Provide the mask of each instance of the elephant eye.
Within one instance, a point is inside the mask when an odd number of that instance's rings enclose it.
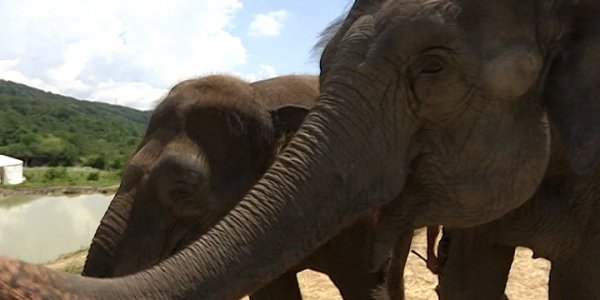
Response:
[[[179,185],[178,187],[177,185],[171,189],[169,193],[172,198],[177,199],[183,199],[188,198],[194,195],[195,189],[189,186]]]
[[[432,58],[434,59],[428,59],[422,63],[419,67],[419,73],[422,74],[435,74],[439,73],[444,70],[444,64],[438,59]]]
[[[184,178],[176,180],[172,185],[168,191],[169,195],[172,199],[184,199],[189,198],[195,195],[197,191],[201,189],[205,182],[204,181],[203,177],[196,173],[195,176],[191,176]]]

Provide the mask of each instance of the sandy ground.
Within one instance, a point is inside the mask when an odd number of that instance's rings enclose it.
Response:
[[[510,299],[540,300],[547,299],[547,287],[549,262],[543,259],[531,259],[532,252],[528,249],[519,248],[513,263],[507,288],[507,294]],[[426,267],[424,262],[412,253],[408,260],[404,277],[406,290],[406,299],[411,300],[422,300],[437,299],[434,288],[437,284],[437,278],[432,275]],[[303,300],[342,300],[338,292],[326,275],[307,270],[298,274]],[[426,254],[426,239],[424,230],[419,230],[413,240],[412,249],[422,254]],[[249,299],[245,296],[244,300]]]
[[[76,274],[80,274],[83,268],[84,263],[87,256],[87,249],[70,253],[63,255],[54,261],[48,263],[44,265],[51,269],[63,271],[72,273]]]
[[[536,300],[547,299],[547,284],[549,267],[549,262],[542,259],[531,259],[532,251],[522,248],[517,250],[516,257],[512,267],[507,289],[507,294],[510,299],[517,299]],[[404,276],[407,300],[420,300],[437,299],[434,289],[438,280],[426,268],[424,262],[412,253],[408,259],[406,272]],[[338,292],[326,275],[308,270],[298,274],[301,289],[304,300],[342,300]],[[80,271],[86,256],[87,252],[81,251],[47,265],[50,268],[75,272]],[[413,240],[412,249],[422,254],[426,252],[426,242],[424,230],[419,230]],[[249,299],[245,296],[244,300]]]

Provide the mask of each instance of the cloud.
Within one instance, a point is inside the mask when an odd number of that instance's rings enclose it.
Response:
[[[0,15],[4,25],[0,29],[0,78],[16,81],[54,92],[85,99],[122,104],[144,109],[148,108],[175,83],[181,80],[214,72],[229,72],[246,62],[247,54],[240,38],[230,34],[233,19],[242,8],[241,0],[176,0],[172,1],[144,0],[121,1],[117,0],[96,1],[90,0],[75,1],[65,0],[48,1],[42,0],[4,1]]]
[[[12,60],[0,60],[0,79],[3,79],[21,83],[31,86],[34,86],[49,92],[58,93],[58,89],[53,86],[44,83],[41,79],[37,78],[28,78],[17,70],[16,71],[15,66],[19,63],[19,59]]]
[[[142,109],[153,109],[156,103],[156,100],[164,98],[169,89],[156,88],[144,82],[135,82],[117,83],[110,81],[99,83],[98,87],[91,92],[90,100],[107,102],[113,104],[135,107]],[[109,101],[113,98],[113,102]]]
[[[269,65],[260,65],[260,69],[263,75],[264,73],[265,77],[265,78],[269,78],[277,76],[277,73],[274,67]]]
[[[278,76],[278,73],[273,66],[263,64],[259,66],[259,71],[255,73],[238,74],[234,74],[245,80],[249,82],[252,82],[264,79],[266,79]]]
[[[260,14],[256,16],[250,25],[249,34],[252,36],[263,36],[267,37],[278,36],[283,26],[284,22],[290,14],[285,10],[279,10],[264,14]]]

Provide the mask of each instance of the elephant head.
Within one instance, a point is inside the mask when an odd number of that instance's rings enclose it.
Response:
[[[309,76],[285,76],[250,84],[235,78],[221,75],[184,81],[175,86],[155,110],[144,138],[132,156],[125,170],[122,183],[102,221],[93,240],[82,275],[93,277],[115,277],[133,273],[147,268],[177,252],[202,235],[228,212],[247,193],[269,166],[279,150],[301,123],[318,94],[318,78]]]
[[[499,217],[526,201],[533,193],[543,176],[548,158],[549,138],[548,121],[560,127],[573,168],[584,173],[598,161],[600,125],[595,117],[600,110],[595,101],[600,91],[597,83],[600,45],[600,10],[595,1],[505,0],[501,1],[449,0],[358,0],[322,55],[321,94],[299,130],[262,178],[226,216],[197,241],[149,270],[127,277],[106,280],[75,278],[9,260],[0,261],[0,278],[15,269],[5,282],[11,282],[0,293],[5,299],[22,291],[71,296],[170,298],[233,299],[256,289],[285,271],[368,210],[397,197],[402,213],[398,221],[402,228],[439,224],[460,227],[477,225]],[[25,285],[17,278],[23,274],[29,275]]]
[[[596,54],[600,47],[600,33],[597,28],[598,22],[594,19],[600,10],[590,1],[581,1],[576,5],[568,1],[513,1],[499,2],[493,1],[478,9],[479,17],[487,19],[485,26],[467,26],[467,40],[472,40],[471,45],[480,45],[479,56],[479,67],[466,78],[472,78],[469,85],[479,91],[479,95],[498,95],[498,92],[505,91],[505,100],[526,102],[529,98],[546,111],[549,124],[545,125],[545,132],[565,144],[566,154],[572,169],[579,173],[587,173],[597,165],[600,128],[596,119],[590,115],[600,113],[600,106],[597,100],[600,90],[598,85],[600,57]],[[373,267],[377,267],[384,261],[402,232],[415,227],[432,224],[431,219],[407,225],[406,216],[411,204],[406,199],[432,196],[418,190],[429,186],[420,187],[422,183],[448,173],[448,166],[438,165],[439,170],[434,174],[425,174],[425,180],[414,182],[395,200],[385,204],[381,210],[385,212],[380,219],[379,230],[373,249]],[[480,157],[472,162],[487,166],[481,170],[488,172],[494,167],[490,164],[497,156],[493,142],[486,142],[486,146],[478,147],[490,158]],[[457,61],[457,57],[473,52],[461,46],[457,48],[445,47],[445,51],[450,51],[453,61]],[[519,179],[512,176],[502,175],[505,180],[483,180],[516,186],[517,181],[532,179],[525,177]],[[492,200],[477,201],[488,208],[474,210],[480,213],[498,208]],[[443,207],[453,201],[427,206],[425,215],[430,214],[439,208],[447,212]],[[472,226],[463,222],[457,223],[434,216],[442,224],[458,227]],[[498,197],[493,188],[486,188],[479,200]],[[502,135],[497,132],[487,132],[486,137],[502,143]],[[419,97],[419,80],[417,75],[416,84],[410,91]],[[525,91],[524,85],[531,82],[530,91],[517,97],[517,91]],[[451,178],[454,186],[444,190],[445,193],[462,185]],[[446,96],[460,91],[454,83],[451,91],[445,91]],[[463,204],[458,196],[459,209],[468,208],[468,199]],[[444,91],[444,89],[429,86],[427,90]],[[459,14],[465,14],[469,8],[462,6]],[[512,138],[504,137],[512,140],[505,143],[504,148],[516,141]],[[435,76],[442,75],[449,68],[445,67]],[[509,211],[504,211],[489,220],[496,219]],[[475,182],[488,176],[480,173],[480,179],[472,178]],[[427,106],[427,98],[421,98],[421,104]],[[481,115],[487,122],[494,117]],[[531,22],[517,22],[515,18],[522,20],[535,20]],[[473,18],[465,19],[466,24],[472,24]],[[491,97],[491,103],[502,98]],[[550,148],[550,142],[546,139],[545,147]],[[495,38],[486,40],[487,33]],[[521,144],[520,149],[527,149],[526,144]],[[430,1],[438,4],[445,1]],[[456,1],[467,4],[471,1]],[[431,83],[438,84],[430,79],[426,80]],[[456,109],[460,109],[458,104],[454,102]],[[503,203],[517,203],[510,200]],[[417,192],[409,192],[416,187]],[[456,43],[457,39],[453,39],[452,44]],[[451,9],[449,5],[443,9]],[[473,159],[478,155],[470,155]],[[498,51],[503,54],[495,55]]]
[[[356,1],[355,10],[362,13],[355,14],[351,11],[346,21],[324,51],[321,64],[322,97],[317,106],[327,103],[340,110],[339,114],[356,121],[340,130],[358,131],[350,126],[370,128],[361,132],[368,142],[352,146],[386,145],[369,151],[387,164],[370,169],[382,175],[376,182],[392,190],[388,195],[399,195],[402,228],[440,223],[455,226],[468,226],[494,219],[520,205],[533,193],[543,174],[548,156],[549,133],[545,110],[539,100],[551,61],[551,45],[563,36],[539,30],[539,11],[543,11],[560,25],[564,25],[554,9],[532,1],[492,1],[483,6],[471,1]],[[357,111],[368,111],[370,115],[360,117],[353,115]],[[357,149],[362,154],[368,149]]]

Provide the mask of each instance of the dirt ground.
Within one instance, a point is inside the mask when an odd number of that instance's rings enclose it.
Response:
[[[51,269],[56,270],[63,271],[76,274],[80,274],[83,269],[83,266],[88,253],[87,249],[83,249],[75,252],[63,255],[54,261],[45,264],[45,266]]]
[[[510,299],[538,300],[547,299],[547,287],[549,267],[549,261],[542,259],[531,259],[532,252],[528,249],[519,248],[513,263],[507,288],[507,294]],[[437,299],[434,289],[438,281],[426,268],[424,262],[412,253],[408,259],[406,271],[404,276],[406,291],[406,299],[411,300],[422,300]],[[301,272],[298,276],[303,297],[306,300],[342,300],[338,292],[326,275],[308,270]],[[426,254],[426,239],[424,230],[419,230],[413,240],[412,249],[422,254]]]
[[[548,273],[550,265],[548,261],[541,259],[531,259],[531,250],[520,248],[517,252],[511,271],[507,289],[507,294],[510,299],[540,300],[547,299],[547,289]],[[438,281],[426,268],[424,262],[412,253],[408,259],[406,272],[404,276],[407,300],[421,300],[438,299],[433,289]],[[327,276],[320,273],[307,270],[302,272],[298,276],[304,300],[341,300],[339,293]],[[54,269],[69,271],[76,273],[80,272],[86,256],[87,251],[79,251],[46,265]],[[413,240],[412,249],[425,255],[426,245],[425,230],[419,230]],[[245,296],[244,300],[249,299]]]

